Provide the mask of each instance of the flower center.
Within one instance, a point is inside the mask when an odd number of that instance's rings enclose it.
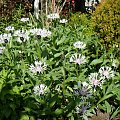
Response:
[[[3,41],[6,43],[8,43],[8,40],[6,39]]]
[[[81,60],[80,59],[76,59],[76,61],[75,62],[80,65],[81,64]]]
[[[99,80],[95,79],[92,81],[94,83],[92,84],[96,86],[99,85]]]
[[[108,77],[109,76],[109,72],[105,70],[103,73],[104,76]]]
[[[23,36],[22,38],[21,36],[20,39],[23,43],[24,39]]]

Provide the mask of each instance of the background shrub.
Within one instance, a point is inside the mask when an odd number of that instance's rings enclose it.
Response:
[[[17,8],[18,8],[21,3],[21,6],[24,11],[25,16],[28,15],[29,11],[32,9],[32,3],[28,0],[0,0],[0,18],[5,17],[11,17],[9,16],[13,15],[13,11]]]
[[[99,35],[102,45],[103,43],[105,47],[108,51],[108,48],[114,47],[113,46],[118,48],[120,44],[120,36],[119,38],[120,32],[120,23],[119,25],[120,21],[120,15],[119,17],[120,11],[120,4],[119,0],[103,0],[101,3],[96,9],[93,13],[92,16],[92,20],[93,26],[97,34],[98,35]]]

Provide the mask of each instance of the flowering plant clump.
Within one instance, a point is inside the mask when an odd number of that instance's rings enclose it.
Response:
[[[87,24],[83,17],[79,17],[80,23],[74,22],[70,24],[71,19],[67,18],[62,18],[59,14],[55,13],[45,17],[41,15],[42,18],[34,19],[34,16],[28,17],[31,19],[25,18],[21,20],[24,22],[20,22],[22,14],[17,18],[14,19],[17,21],[13,22],[7,23],[7,27],[0,28],[1,32],[0,33],[0,120],[30,120],[28,119],[35,120],[39,119],[44,120],[86,120],[93,116],[98,108],[99,109],[110,114],[110,119],[113,119],[115,115],[119,112],[120,94],[120,85],[119,62],[112,62],[117,59],[116,56],[116,48],[111,50],[107,53],[104,46],[100,45],[99,38],[94,32],[90,25]],[[90,23],[90,19],[86,21]],[[57,20],[59,17],[61,21]],[[60,23],[67,23],[68,24],[62,24]],[[53,21],[47,20],[49,19]]]

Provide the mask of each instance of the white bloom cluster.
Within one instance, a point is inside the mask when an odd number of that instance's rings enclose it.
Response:
[[[42,37],[47,37],[51,36],[52,33],[48,30],[44,28],[42,29],[38,28],[40,29],[36,28],[33,28],[35,29],[31,29],[30,32],[34,35],[38,35]]]
[[[87,46],[86,45],[84,42],[78,41],[73,44],[75,48],[83,49]]]
[[[47,18],[52,20],[60,18],[59,14],[57,13],[53,13],[48,15],[47,14]]]
[[[35,63],[30,65],[30,68],[29,68],[31,72],[35,74],[40,73],[38,74],[43,73],[43,71],[45,71],[47,67],[47,64],[45,62],[39,61],[35,61]]]
[[[65,19],[63,19],[59,21],[61,22],[59,23],[67,23],[69,21]]]
[[[22,23],[23,22],[25,22],[29,21],[29,18],[21,18]]]
[[[104,82],[105,79],[109,79],[113,77],[114,77],[114,72],[111,67],[105,66],[104,66],[100,68],[98,73],[91,73],[89,76],[89,80],[90,84],[91,84],[96,87],[96,86],[100,86],[101,88],[101,86]]]
[[[34,94],[39,95],[43,95],[44,94],[46,89],[47,89],[47,85],[46,87],[45,84],[39,84],[41,85],[37,85],[33,88]]]
[[[24,42],[28,40],[29,40],[29,32],[27,31],[21,30],[17,30],[13,33],[15,34],[13,35],[17,37],[17,41],[20,43]]]
[[[79,64],[80,65],[85,63],[86,61],[86,60],[85,56],[84,56],[80,54],[75,53],[75,54],[72,55],[70,59],[70,62],[74,62],[75,64]]]
[[[9,26],[4,29],[7,31],[13,31],[14,29],[14,27],[13,26]]]
[[[31,29],[28,31],[34,35],[38,33],[36,32],[38,32],[42,29],[38,28],[34,28],[32,29]]]
[[[5,47],[0,47],[0,54],[2,54],[5,49]]]
[[[11,38],[12,37],[10,33],[9,34],[3,33],[5,34],[1,34],[0,37],[0,44],[9,42],[9,41]]]

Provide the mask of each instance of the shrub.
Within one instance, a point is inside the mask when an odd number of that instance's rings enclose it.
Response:
[[[97,34],[98,35],[99,35],[101,42],[105,47],[106,49],[110,48],[114,46],[119,46],[120,44],[120,36],[119,38],[120,32],[120,23],[119,25],[120,21],[120,15],[119,17],[120,11],[120,4],[119,0],[103,0],[101,3],[96,9],[93,13],[92,16],[92,20],[93,26]]]

